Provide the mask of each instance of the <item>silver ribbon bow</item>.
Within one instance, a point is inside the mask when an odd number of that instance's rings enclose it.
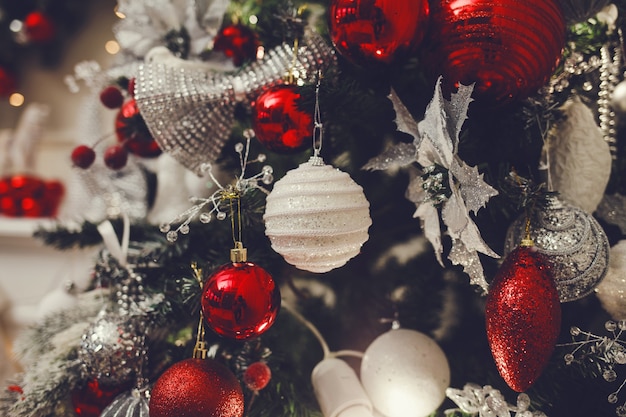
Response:
[[[280,83],[289,71],[296,71],[304,80],[313,80],[319,71],[336,62],[334,51],[319,35],[311,31],[306,31],[302,44],[295,55],[293,46],[285,43],[269,51],[264,58],[249,65],[236,74],[224,74],[212,72],[208,66],[203,69],[186,65],[173,58],[161,63],[146,63],[139,68],[136,80],[135,97],[142,116],[152,135],[163,151],[170,154],[189,170],[201,175],[201,165],[217,158],[232,129],[235,107],[238,102],[249,102],[255,99],[262,89]]]

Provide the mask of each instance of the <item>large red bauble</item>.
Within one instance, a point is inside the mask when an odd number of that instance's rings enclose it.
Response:
[[[55,25],[49,16],[39,11],[33,11],[26,16],[24,20],[24,28],[29,41],[37,43],[46,43],[52,41],[56,34]]]
[[[365,66],[372,64],[386,64],[401,58],[414,51],[423,39],[427,29],[429,12],[429,4],[427,0],[332,0],[329,9],[329,28],[331,39],[337,51],[350,61],[358,65]]]
[[[99,417],[104,409],[120,394],[128,389],[128,384],[121,386],[103,386],[95,379],[90,381],[83,387],[76,390],[71,393],[71,399],[76,415],[83,417]]]
[[[268,149],[275,152],[285,154],[297,152],[308,146],[312,146],[313,119],[311,114],[299,108],[297,103],[301,96],[296,85],[290,84],[283,84],[269,88],[260,95],[254,103],[253,116],[253,129],[258,140]]]
[[[51,217],[56,215],[65,191],[63,184],[56,180],[46,181],[35,176],[31,175],[15,175],[0,179],[0,213],[12,217]]]
[[[508,385],[517,392],[524,392],[536,381],[547,364],[554,349],[560,328],[561,318],[561,310],[558,292],[549,267],[543,255],[534,248],[520,246],[508,255],[495,277],[486,300],[486,326],[489,345],[499,373]]]
[[[281,301],[280,291],[270,274],[258,265],[250,262],[235,262],[222,265],[209,277],[204,286],[201,302],[202,311],[205,319],[210,328],[221,336],[240,340],[252,338],[260,335],[269,329],[274,322],[279,310]]]
[[[234,65],[240,66],[244,63],[256,60],[257,50],[259,43],[256,33],[250,27],[240,24],[226,26],[221,29],[219,33],[215,36],[214,43],[214,50],[219,51],[233,60]]]
[[[565,24],[558,0],[439,0],[432,3],[430,28],[425,45],[425,63],[436,78],[442,74],[447,87],[451,87],[459,82],[465,85],[476,83],[474,90],[475,97],[485,102],[502,103],[525,98],[533,94],[547,82],[560,60],[565,42]]]
[[[119,141],[123,143],[126,149],[131,153],[135,155],[147,158],[159,156],[161,153],[161,149],[150,133],[140,113],[137,105],[135,99],[130,99],[122,105],[116,117],[115,124],[115,130]]]
[[[244,409],[244,398],[242,389],[236,377],[227,367],[212,359],[197,359],[193,358],[181,361],[168,368],[156,382],[151,392],[149,407],[149,417],[242,417]]]

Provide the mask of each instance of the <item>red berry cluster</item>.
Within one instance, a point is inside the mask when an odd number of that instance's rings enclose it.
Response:
[[[134,98],[135,83],[134,79],[120,79],[117,84],[108,86],[102,90],[99,97],[102,105],[109,109],[119,109],[115,121],[115,132],[119,143],[109,146],[105,151],[103,157],[105,165],[115,171],[126,166],[129,152],[142,157],[156,157],[162,152],[152,137],[141,116]],[[71,160],[75,166],[84,169],[89,168],[94,162],[96,157],[95,146],[79,145],[72,151]],[[125,93],[129,95],[130,99],[126,100]]]
[[[0,179],[0,213],[7,216],[14,217],[53,217],[56,215],[65,191],[63,184],[57,180],[45,181],[32,175],[15,175]]]

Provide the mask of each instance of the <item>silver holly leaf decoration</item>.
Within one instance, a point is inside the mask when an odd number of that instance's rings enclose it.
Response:
[[[496,190],[484,181],[477,168],[468,166],[457,154],[460,130],[467,117],[473,86],[460,86],[457,93],[452,93],[450,102],[444,99],[441,89],[441,79],[438,79],[432,100],[426,108],[424,120],[417,122],[393,90],[389,97],[395,110],[397,129],[413,137],[413,144],[398,144],[367,163],[362,169],[381,170],[397,166],[405,167],[417,163],[420,169],[420,175],[413,175],[407,191],[407,198],[416,204],[414,216],[420,218],[425,236],[432,244],[438,261],[443,267],[441,233],[442,223],[452,240],[452,246],[448,258],[454,265],[462,265],[472,284],[480,286],[485,294],[489,290],[477,252],[496,258],[500,258],[482,239],[479,229],[470,216],[470,212],[476,214],[478,210],[486,205],[490,198],[498,194]]]

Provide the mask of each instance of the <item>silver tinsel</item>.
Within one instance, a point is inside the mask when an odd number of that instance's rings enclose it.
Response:
[[[320,70],[332,64],[335,58],[334,50],[318,35],[310,31],[303,39],[304,46],[299,47],[295,58],[293,45],[285,43],[269,51],[263,59],[251,64],[235,75],[217,73],[190,67],[183,62],[170,60],[166,63],[149,63],[140,67],[136,81],[135,97],[143,117],[152,135],[162,149],[170,154],[188,169],[200,175],[202,163],[213,162],[218,156],[231,131],[234,120],[234,111],[237,103],[254,100],[262,89],[280,83],[289,72],[296,73],[303,79],[312,80]]]
[[[589,214],[578,208],[553,198],[547,208],[534,210],[531,216],[530,222],[531,226],[530,233],[535,245],[541,253],[545,254],[552,268],[561,302],[573,301],[588,295],[601,281],[607,273],[609,256],[609,244],[605,233],[596,220]],[[526,221],[525,216],[520,216],[508,229],[504,250],[505,256],[518,246],[525,235],[525,229]]]

